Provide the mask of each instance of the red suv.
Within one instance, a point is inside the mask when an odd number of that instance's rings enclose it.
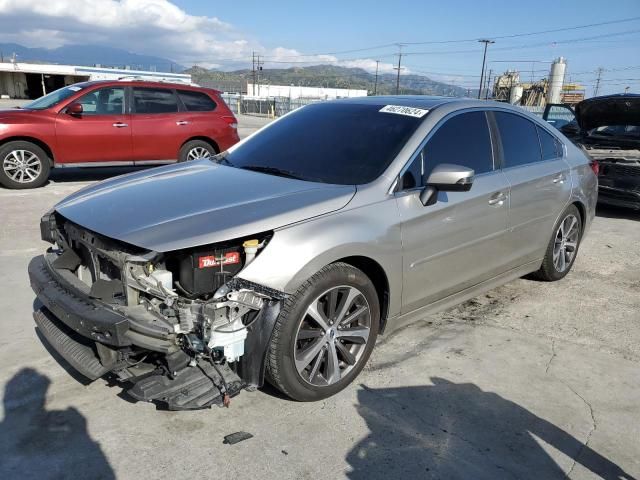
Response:
[[[28,104],[21,109],[0,111],[0,183],[6,187],[19,189],[37,187],[46,183],[51,167],[76,167],[163,164],[211,156],[227,149],[238,141],[237,120],[216,90],[180,84],[171,84],[159,82],[118,80],[79,83],[59,89]]]

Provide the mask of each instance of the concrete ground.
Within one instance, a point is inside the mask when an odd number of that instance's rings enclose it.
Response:
[[[65,171],[42,189],[20,192],[0,189],[0,297],[5,310],[0,327],[0,478],[263,478],[286,479],[317,478],[462,478],[611,479],[640,477],[640,215],[622,210],[600,210],[570,275],[556,284],[517,280],[444,313],[431,316],[379,340],[368,366],[352,386],[334,397],[321,402],[304,404],[288,401],[271,388],[240,394],[228,408],[189,412],[156,411],[152,404],[132,403],[119,395],[122,389],[103,380],[84,385],[51,355],[37,335],[31,316],[34,298],[26,273],[27,262],[47,246],[39,240],[38,220],[58,200],[92,181],[112,175],[115,171]],[[225,435],[239,431],[250,432],[253,438],[232,446],[221,443]],[[240,118],[242,128],[262,120]]]

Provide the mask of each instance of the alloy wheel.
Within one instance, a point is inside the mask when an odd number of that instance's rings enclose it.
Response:
[[[577,252],[579,236],[579,223],[578,218],[574,215],[567,215],[560,224],[556,233],[555,238],[553,252],[553,263],[556,270],[561,273],[570,267]]]
[[[358,364],[365,350],[369,337],[371,322],[371,313],[369,305],[361,291],[352,286],[338,286],[325,291],[309,305],[298,327],[294,344],[294,358],[297,371],[304,381],[315,386],[328,386],[336,383]]]
[[[39,157],[34,153],[27,150],[20,149],[13,150],[6,155],[2,165],[4,172],[8,178],[18,183],[26,184],[35,181],[40,175],[42,171],[42,163]]]
[[[189,161],[199,159],[210,159],[211,155],[210,151],[204,147],[194,147],[190,149],[187,155],[187,160]]]

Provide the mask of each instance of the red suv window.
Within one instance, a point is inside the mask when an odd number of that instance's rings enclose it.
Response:
[[[181,90],[177,90],[178,96],[188,111],[211,111],[215,109],[217,105],[209,96],[202,92]]]
[[[143,88],[135,87],[133,90],[133,96],[134,112],[140,114],[172,113],[179,111],[177,98],[172,90],[160,88]]]

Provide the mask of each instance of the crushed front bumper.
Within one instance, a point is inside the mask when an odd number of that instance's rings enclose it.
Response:
[[[46,255],[36,256],[29,264],[28,269],[31,286],[40,301],[57,319],[82,337],[114,347],[124,347],[133,345],[168,354],[177,349],[173,341],[173,333],[168,329],[160,326],[152,328],[121,312],[106,304],[90,298],[83,290],[83,284],[72,273],[54,269]]]
[[[229,399],[246,387],[259,387],[264,383],[265,358],[273,327],[280,310],[281,301],[277,300],[266,302],[249,331],[245,343],[245,354],[236,365],[223,364],[215,365],[206,359],[184,360],[178,369],[171,368],[171,362],[166,362],[167,368],[157,368],[137,377],[130,372],[129,364],[122,360],[121,352],[133,349],[147,351],[163,358],[176,357],[184,359],[185,355],[176,339],[176,334],[164,326],[145,323],[112,305],[90,298],[86,291],[87,287],[69,271],[55,269],[51,264],[56,254],[36,256],[28,266],[30,283],[42,306],[33,313],[40,333],[65,361],[91,381],[112,371],[126,384],[128,394],[138,400],[151,402],[172,410],[184,410],[206,408],[212,405],[226,405]]]

